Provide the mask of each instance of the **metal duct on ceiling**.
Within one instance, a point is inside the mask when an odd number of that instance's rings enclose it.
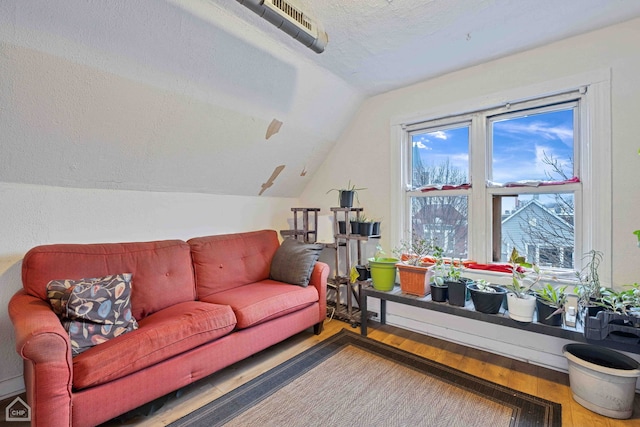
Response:
[[[241,4],[254,12],[309,48],[317,53],[322,53],[328,41],[328,37],[320,25],[298,8],[291,3],[291,0],[236,0]]]

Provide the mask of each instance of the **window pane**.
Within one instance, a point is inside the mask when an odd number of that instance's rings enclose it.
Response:
[[[502,119],[498,116],[492,119],[492,182],[503,183],[525,180],[548,181],[560,181],[572,178],[575,174],[573,161],[574,155],[574,108],[563,110],[523,115]]]
[[[456,185],[468,182],[469,170],[469,127],[466,125],[462,127],[450,128],[444,128],[427,132],[417,132],[411,134],[412,148],[412,188],[417,188],[431,184],[445,184]]]
[[[433,240],[439,246],[443,248],[445,256],[459,258],[468,258],[468,203],[467,196],[430,196],[428,197],[412,197],[411,203],[412,207],[412,237]]]
[[[499,261],[506,262],[514,246],[527,262],[538,264],[543,267],[573,268],[574,238],[574,197],[572,193],[556,193],[554,194],[531,194],[495,197],[493,203],[500,203],[501,221],[500,239],[501,243],[501,252]]]

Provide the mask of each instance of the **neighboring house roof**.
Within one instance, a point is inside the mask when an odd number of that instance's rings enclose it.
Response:
[[[525,204],[508,217],[502,220],[503,244],[507,239],[517,246],[530,243],[538,245],[564,247],[573,245],[574,233],[574,227],[564,219],[534,199]]]
[[[509,222],[514,221],[522,217],[526,213],[531,212],[538,217],[543,217],[551,219],[563,228],[569,228],[573,230],[573,226],[560,216],[543,205],[537,200],[533,199],[522,206],[510,215],[504,219],[502,221],[503,226]]]

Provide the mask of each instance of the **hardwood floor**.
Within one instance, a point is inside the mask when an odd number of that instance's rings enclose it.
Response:
[[[367,335],[371,338],[439,362],[493,382],[562,404],[563,427],[579,427],[600,426],[604,427],[633,426],[640,426],[640,395],[636,394],[633,418],[628,420],[616,420],[598,415],[582,407],[573,400],[569,386],[569,380],[566,374],[445,341],[391,326],[381,326],[373,321]],[[235,388],[308,348],[345,328],[359,333],[359,329],[352,329],[349,324],[334,319],[325,323],[324,331],[318,336],[308,333],[302,333],[261,353],[211,376],[189,387],[181,397],[172,399],[154,414],[148,417],[131,420],[128,425],[149,426],[165,425]]]
[[[605,427],[640,426],[640,394],[636,394],[633,419],[617,420],[597,415],[574,402],[572,398],[567,374],[540,367],[423,335],[391,326],[384,326],[371,322],[368,337],[442,363],[493,382],[562,404],[563,427],[579,427],[600,426]],[[359,333],[359,329],[353,329],[346,323],[335,319],[325,322],[324,332],[317,336],[310,331],[302,333],[247,359],[182,389],[178,396],[169,397],[162,407],[149,415],[139,415],[127,420],[113,420],[104,426],[159,426],[166,425],[237,387],[299,353],[345,328]]]

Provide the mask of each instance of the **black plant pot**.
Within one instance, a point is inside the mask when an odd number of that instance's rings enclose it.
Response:
[[[364,265],[356,265],[355,267],[359,274],[357,281],[364,281],[370,278],[370,270]]]
[[[372,235],[373,227],[373,223],[369,222],[360,222],[359,225],[359,234],[362,236],[370,236]]]
[[[360,223],[357,221],[350,221],[351,233],[352,234],[360,234]]]
[[[447,301],[448,295],[448,287],[446,284],[442,286],[434,285],[436,284],[431,284],[431,293],[432,301],[439,302],[443,302]]]
[[[604,310],[604,307],[598,305],[590,305],[588,306],[587,307],[587,311],[589,316],[593,317],[597,316],[597,315],[599,312]],[[594,304],[595,304],[596,300],[592,300]]]
[[[539,323],[540,323],[552,326],[562,326],[562,318],[563,314],[561,313],[554,314],[553,316],[549,317],[552,314],[557,310],[557,308],[546,303],[539,299],[536,300],[537,312],[538,316],[537,318]]]
[[[586,324],[587,317],[596,317],[598,313],[606,309],[596,303],[602,302],[594,298],[590,298],[590,304],[583,308],[578,314],[578,316],[583,324]]]
[[[445,282],[448,286],[448,296],[449,304],[451,305],[463,307],[466,305],[466,300],[468,299],[468,295],[467,284],[461,280],[455,281],[451,281]]]
[[[339,197],[340,207],[343,208],[351,208],[353,205],[354,191],[348,191],[342,190],[340,191],[339,192]]]
[[[487,314],[497,314],[505,301],[506,291],[505,289],[497,286],[492,285],[490,286],[497,291],[492,293],[480,291],[475,284],[470,284],[468,287],[470,291],[472,300],[476,311]]]
[[[338,221],[338,230],[339,234],[346,234],[346,221]]]
[[[586,318],[584,325],[584,334],[587,339],[598,340],[610,340],[630,343],[631,344],[637,344],[640,337],[640,319],[634,316],[624,315],[606,310],[602,310],[595,316],[590,316]]]
[[[381,223],[379,221],[375,221],[374,223],[373,221],[372,234],[373,235],[377,236],[380,235],[380,227]]]

